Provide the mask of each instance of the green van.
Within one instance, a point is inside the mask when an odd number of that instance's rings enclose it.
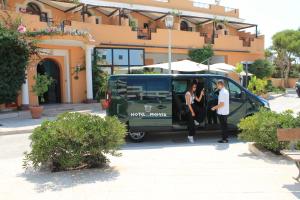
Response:
[[[230,114],[228,118],[229,128],[237,130],[237,125],[241,119],[251,115],[258,111],[261,106],[269,107],[269,103],[264,99],[253,94],[231,79],[223,76],[215,75],[208,75],[204,74],[190,75],[175,75],[112,75],[109,80],[109,85],[107,93],[107,99],[110,105],[106,112],[110,116],[117,116],[120,120],[128,125],[128,135],[132,140],[137,142],[142,141],[147,133],[156,132],[161,132],[180,131],[187,130],[187,123],[185,119],[185,94],[192,81],[197,81],[197,87],[200,91],[204,88],[206,92],[204,100],[198,104],[202,114],[202,124],[196,129],[199,131],[207,131],[214,130],[219,128],[215,112],[211,111],[211,107],[217,104],[218,95],[217,84],[217,80],[223,79],[230,94]]]

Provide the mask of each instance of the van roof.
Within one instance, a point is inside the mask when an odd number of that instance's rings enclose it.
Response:
[[[228,78],[228,77],[220,75],[212,74],[121,74],[119,75],[111,75],[111,77],[125,77],[132,76],[130,77],[135,76],[144,76],[155,77],[159,76],[172,77],[192,77],[190,76],[197,77],[211,77]]]

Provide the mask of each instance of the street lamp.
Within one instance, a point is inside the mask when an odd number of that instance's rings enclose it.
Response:
[[[174,20],[174,16],[170,14],[165,17],[165,25],[168,29],[169,36],[167,37],[169,37],[168,46],[168,64],[169,74],[173,73],[172,72],[171,65],[172,60],[171,49],[171,44],[172,40],[171,35],[172,37],[171,32],[172,28],[173,30]]]

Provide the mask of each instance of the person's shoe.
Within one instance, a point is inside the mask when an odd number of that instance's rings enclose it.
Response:
[[[194,143],[194,139],[193,136],[188,136],[188,140],[190,143]]]
[[[218,143],[226,143],[230,142],[226,139],[221,139],[223,140],[219,140]]]
[[[199,122],[195,120],[194,119],[194,123],[197,127],[199,124]]]

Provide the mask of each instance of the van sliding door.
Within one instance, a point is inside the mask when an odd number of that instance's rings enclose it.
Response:
[[[164,130],[171,129],[172,125],[172,108],[171,81],[171,77],[159,77],[138,76],[128,78],[127,83],[128,117],[129,115],[129,126],[131,130],[145,131],[150,130]]]

